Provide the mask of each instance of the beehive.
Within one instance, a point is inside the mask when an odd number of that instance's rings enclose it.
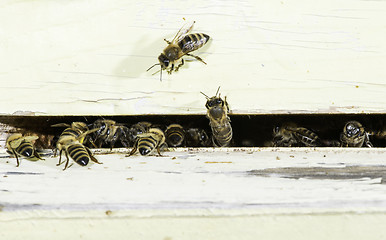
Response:
[[[163,118],[177,115],[205,117],[205,98],[200,92],[212,96],[221,85],[221,96],[226,96],[231,108],[231,116],[246,115],[271,118],[279,114],[283,117],[332,116],[336,119],[373,118],[384,124],[386,101],[386,74],[382,67],[385,61],[384,26],[386,3],[379,1],[324,1],[316,4],[303,1],[158,1],[67,1],[6,1],[0,4],[0,27],[1,77],[0,111],[2,122],[22,121],[24,127],[37,119],[64,119],[104,116],[116,117],[144,115]],[[55,165],[57,159],[48,157],[44,162],[30,162],[23,160],[19,169],[5,151],[1,152],[1,223],[4,228],[0,233],[3,239],[72,238],[98,239],[128,236],[134,239],[271,239],[275,238],[318,239],[361,239],[368,237],[379,239],[386,234],[382,224],[385,217],[384,148],[362,149],[320,148],[255,148],[195,149],[171,149],[159,157],[125,157],[127,149],[118,149],[112,154],[105,150],[96,150],[96,156],[104,163],[86,168],[74,166],[64,172]],[[207,33],[211,38],[210,42],[196,52],[208,65],[195,61],[187,62],[178,72],[168,75],[164,72],[162,82],[153,71],[146,72],[166,46],[164,38],[171,40],[184,23],[196,21],[193,31]]]

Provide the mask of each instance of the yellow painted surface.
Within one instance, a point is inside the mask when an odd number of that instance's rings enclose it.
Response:
[[[371,239],[384,239],[386,235],[384,224],[386,217],[385,212],[342,213],[338,212],[316,213],[295,213],[249,212],[232,216],[232,211],[213,211],[209,209],[205,211],[188,211],[182,214],[176,211],[146,212],[112,212],[108,215],[103,211],[80,212],[69,214],[61,212],[43,212],[45,211],[1,213],[0,220],[2,230],[0,234],[1,238],[10,240],[35,239],[50,239],[54,237],[59,240],[64,239],[136,239],[151,240],[155,239],[166,240],[178,239],[182,240],[195,239],[224,239],[228,240],[245,239],[296,239],[303,240],[314,239],[318,240],[331,239],[350,239],[354,240]]]

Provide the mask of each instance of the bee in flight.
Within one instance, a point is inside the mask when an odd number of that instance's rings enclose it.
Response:
[[[145,133],[144,133],[137,135],[137,138],[135,143],[131,151],[128,156],[135,154],[137,150],[139,151],[141,155],[147,155],[151,154],[154,150],[157,150],[158,154],[161,156],[160,152],[160,148],[166,145],[165,140],[165,136],[163,132],[163,131],[158,128],[151,128]]]
[[[201,93],[206,97],[207,101],[205,105],[207,109],[207,117],[210,121],[210,125],[212,132],[212,141],[215,147],[226,147],[230,146],[233,134],[232,128],[230,123],[230,119],[228,115],[229,111],[229,107],[225,96],[224,100],[221,99],[220,94],[217,96],[219,92],[220,86],[216,93],[216,95],[210,98],[202,92]]]
[[[25,136],[23,137],[21,133],[16,133],[9,136],[6,141],[6,145],[8,152],[16,157],[17,164],[16,167],[19,167],[19,160],[18,156],[23,157],[31,161],[43,160],[40,156],[36,151],[32,143],[32,141],[38,139],[38,136]]]
[[[373,146],[369,139],[369,133],[365,131],[364,126],[363,128],[362,124],[357,121],[350,121],[346,123],[340,136],[341,143],[343,147],[373,147]]]
[[[195,22],[193,22],[188,28],[184,29],[184,27],[181,28],[171,42],[165,39],[164,40],[168,45],[158,57],[159,62],[150,67],[147,71],[157,65],[161,66],[160,80],[162,81],[162,70],[167,70],[168,74],[172,74],[173,70],[177,72],[180,67],[184,65],[184,60],[182,57],[186,55],[195,58],[202,63],[206,64],[201,58],[190,53],[200,48],[207,43],[210,38],[207,34],[201,33],[196,33],[188,34],[192,29]]]

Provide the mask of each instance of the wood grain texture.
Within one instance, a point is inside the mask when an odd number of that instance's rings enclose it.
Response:
[[[120,153],[108,154],[100,152],[95,156],[104,164],[81,167],[76,164],[65,171],[55,165],[58,159],[46,156],[45,161],[31,162],[23,159],[19,168],[15,167],[15,159],[10,157],[2,152],[0,160],[1,204],[3,211],[60,209],[67,210],[99,209],[112,210],[145,209],[205,209],[209,208],[222,209],[327,209],[338,209],[350,211],[357,209],[386,209],[386,197],[384,149],[355,149],[348,151],[341,148],[294,148],[290,149],[278,148],[238,148],[208,149],[183,149],[163,152],[163,156],[137,156],[125,157],[126,149]]]
[[[126,149],[117,149],[109,155],[109,150],[96,150],[96,157],[104,164],[85,167],[75,165],[64,171],[55,165],[57,158],[45,156],[46,160],[37,162],[22,161],[19,168],[15,168],[15,158],[9,158],[4,151],[0,153],[0,221],[2,228],[0,237],[6,239],[47,239],[55,236],[59,239],[121,239],[127,237],[137,239],[241,239],[255,239],[259,237],[265,239],[311,239],[353,239],[382,239],[385,233],[384,222],[386,218],[385,150],[377,148],[368,149],[316,148],[230,148],[217,149],[207,148],[203,149],[169,149],[161,157],[151,156],[147,157],[137,156],[125,157]]]
[[[39,1],[3,1],[0,5],[0,55],[0,82],[1,86],[0,103],[0,114],[72,115],[205,114],[205,100],[200,91],[212,96],[220,85],[222,96],[227,96],[233,113],[270,113],[329,112],[336,113],[385,112],[386,73],[382,70],[385,63],[385,45],[386,33],[384,29],[386,1],[325,1],[316,4],[305,1],[192,1],[188,3],[176,1],[112,1],[102,0],[92,4],[88,1]],[[157,57],[166,45],[162,38],[171,39],[183,24],[183,17],[188,21],[196,21],[194,32],[204,32],[211,36],[211,41],[197,52],[209,65],[195,61],[187,63],[179,72],[169,76],[163,74],[163,81],[159,82],[159,76],[145,70],[157,61]]]

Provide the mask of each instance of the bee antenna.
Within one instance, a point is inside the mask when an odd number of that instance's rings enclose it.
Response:
[[[209,99],[209,97],[205,94],[203,92],[199,92],[202,94],[207,98],[205,99]]]
[[[147,71],[148,71],[154,67],[154,66],[159,65],[161,64],[159,63],[157,63],[151,66],[151,67],[146,70]]]
[[[161,67],[160,74],[160,80],[162,83],[162,69]]]
[[[221,86],[218,87],[215,97],[216,95],[217,97],[217,95],[219,92]],[[219,95],[219,97],[220,97],[220,96]]]

